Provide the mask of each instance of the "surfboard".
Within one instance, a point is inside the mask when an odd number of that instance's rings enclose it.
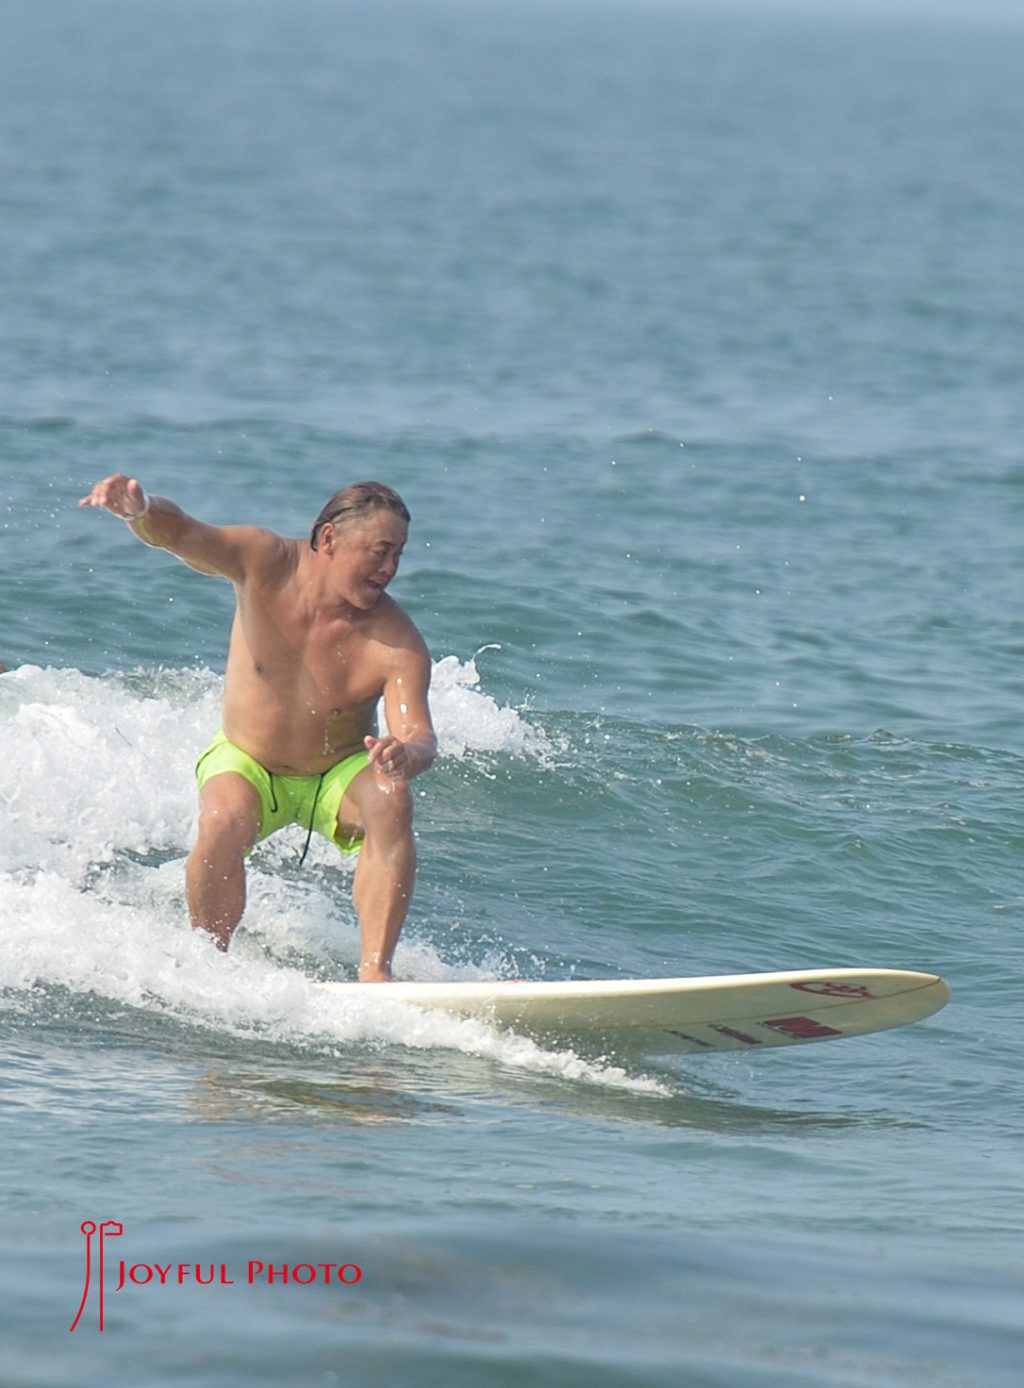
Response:
[[[763,1049],[858,1036],[913,1023],[939,1010],[950,998],[950,988],[940,976],[903,970],[841,968],[715,976],[627,980],[398,982],[368,985],[348,982],[323,983],[339,1006],[358,997],[364,1004],[368,996],[476,1019],[525,1034],[547,1046],[571,1046],[593,1052],[651,1056]]]

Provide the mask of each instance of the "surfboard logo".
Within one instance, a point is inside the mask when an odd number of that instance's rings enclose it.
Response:
[[[802,1016],[764,1020],[763,1025],[797,1040],[813,1040],[842,1035],[841,1031],[811,1018]]]
[[[820,996],[867,1000],[873,999],[875,995],[867,986],[845,983],[833,980],[813,979],[793,982],[790,986],[797,990]]]
[[[760,1039],[726,1024],[712,1024],[712,1029],[720,1034],[749,1046],[758,1046],[763,1044]]]

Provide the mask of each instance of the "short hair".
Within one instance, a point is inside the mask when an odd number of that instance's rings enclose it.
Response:
[[[397,514],[408,524],[411,519],[409,511],[397,492],[384,484],[373,482],[360,482],[346,487],[334,494],[321,511],[313,526],[310,537],[311,548],[317,551],[320,529],[327,523],[359,522],[375,510],[385,509]]]

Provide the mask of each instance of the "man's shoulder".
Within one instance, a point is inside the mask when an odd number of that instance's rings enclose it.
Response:
[[[425,655],[427,651],[426,643],[414,622],[405,609],[388,594],[384,594],[379,601],[373,615],[373,635],[389,646],[412,653]]]
[[[232,527],[233,538],[244,555],[247,578],[259,584],[276,585],[286,583],[295,573],[298,567],[302,544],[299,540],[287,538],[265,528],[253,526]]]

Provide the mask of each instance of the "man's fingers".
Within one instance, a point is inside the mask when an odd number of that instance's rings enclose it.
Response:
[[[404,754],[404,746],[399,739],[391,737],[378,739],[368,736],[363,740],[369,752],[368,763],[388,775],[401,775],[401,766]]]
[[[364,740],[369,752],[368,764],[384,771],[391,764],[388,744],[382,739],[375,739],[367,736]]]

